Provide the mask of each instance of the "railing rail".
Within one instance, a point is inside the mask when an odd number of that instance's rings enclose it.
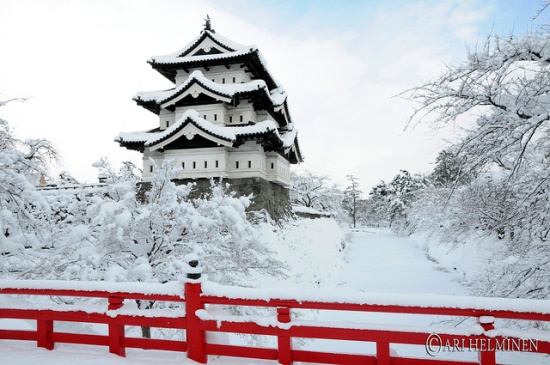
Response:
[[[271,360],[287,365],[297,361],[333,364],[436,364],[459,365],[471,364],[496,365],[496,353],[500,350],[514,350],[550,354],[550,331],[521,331],[495,327],[495,319],[550,322],[550,301],[442,296],[424,296],[358,293],[348,295],[340,293],[279,291],[272,289],[248,289],[223,286],[203,281],[200,276],[201,270],[196,259],[191,259],[186,279],[165,284],[40,281],[0,281],[0,295],[27,296],[84,297],[108,299],[105,307],[82,308],[77,305],[10,304],[9,300],[0,301],[0,318],[36,320],[36,330],[0,329],[0,339],[36,341],[38,346],[52,350],[56,342],[108,346],[111,353],[125,357],[125,348],[140,348],[187,352],[187,357],[200,363],[207,363],[209,355],[229,356]],[[293,319],[292,311],[305,309],[318,310],[470,317],[477,319],[477,325],[464,329],[443,327],[336,323]],[[436,351],[447,344],[479,352],[477,363],[435,357],[418,359],[400,357],[391,352],[391,344],[404,344],[424,346]],[[294,349],[292,341],[296,338],[326,339],[370,342],[375,344],[375,354],[346,354]],[[275,348],[251,347],[207,342],[206,332],[218,332],[273,336],[278,340]],[[182,330],[185,334],[185,340],[172,340],[125,337],[126,326],[141,326]],[[66,333],[54,330],[54,324],[59,321],[107,324],[108,335]],[[220,315],[208,309],[219,305],[238,307],[264,307],[273,309],[274,315],[265,317]],[[141,300],[185,303],[185,308],[156,311],[127,309],[124,301]],[[503,348],[507,345],[524,344],[529,348]]]

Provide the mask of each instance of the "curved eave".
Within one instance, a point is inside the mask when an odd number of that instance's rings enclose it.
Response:
[[[232,95],[224,93],[209,87],[197,79],[193,79],[190,83],[180,90],[176,92],[168,97],[159,101],[155,100],[146,100],[142,99],[139,95],[133,99],[137,104],[156,114],[159,114],[161,109],[171,105],[177,102],[180,98],[183,95],[191,88],[195,85],[199,85],[202,89],[206,91],[204,94],[209,96],[219,101],[229,102],[233,99]]]
[[[173,131],[154,141],[147,143],[147,147],[148,147],[152,150],[156,150],[160,149],[169,144],[175,140],[180,138],[184,138],[185,132],[189,132],[188,129],[191,124],[195,130],[189,131],[192,133],[199,131],[202,133],[196,133],[218,144],[228,146],[233,146],[234,142],[233,140],[224,136],[215,133],[204,128],[197,123],[191,118],[187,117],[185,121],[177,128],[173,130]]]
[[[283,112],[284,117],[288,124],[292,124],[293,123],[291,117],[288,105],[286,98],[282,106]]]
[[[280,87],[261,61],[258,49],[252,49],[248,52],[243,54],[233,55],[228,54],[214,55],[210,58],[205,58],[202,55],[200,59],[193,59],[193,57],[188,57],[177,62],[166,62],[158,61],[153,58],[147,62],[157,71],[174,83],[178,68],[187,71],[192,68],[196,68],[218,66],[224,66],[230,64],[240,63],[250,68],[253,73],[260,79],[264,80],[270,90]]]
[[[215,89],[208,86],[204,83],[199,80],[195,79],[186,86],[186,87],[164,99],[157,102],[159,107],[159,109],[166,108],[176,103],[188,95],[184,95],[194,86],[197,85],[203,90],[200,93],[208,96],[216,100],[228,103],[232,102],[234,96],[231,94],[225,93]]]
[[[116,143],[117,141],[121,147],[125,147],[126,149],[141,152],[143,152],[145,148],[144,145],[145,141],[137,141],[139,142],[134,141],[128,142],[130,141],[126,141],[119,139],[115,139]]]
[[[158,115],[160,112],[160,104],[153,100],[145,101],[138,97],[133,99],[138,105]]]
[[[199,80],[195,79],[184,88],[164,99],[159,101],[153,100],[145,100],[138,97],[134,98],[137,104],[158,115],[161,109],[166,108],[176,103],[181,99],[187,95],[184,94],[196,84],[205,91],[204,94],[218,101],[234,104],[243,99],[249,99],[254,101],[258,109],[266,110],[276,116],[275,112],[283,110],[281,109],[289,110],[286,107],[286,101],[281,105],[275,105],[269,95],[265,87],[260,87],[252,90],[242,91],[238,91],[231,94],[225,93],[210,87],[209,87]],[[287,125],[287,114],[283,113],[284,124],[279,120],[280,125]]]
[[[269,96],[268,92],[266,92],[265,88],[257,88],[257,89],[239,92],[237,92],[234,94],[232,102],[235,103],[240,100],[245,99],[251,100],[254,104],[256,110],[265,110],[271,113],[276,112],[280,106],[274,104],[272,99]]]
[[[265,138],[269,138],[276,137],[275,128],[271,129],[270,129],[262,131],[249,133],[238,133],[237,136],[237,140],[241,143],[242,143],[247,140],[254,139],[262,137]],[[277,140],[278,145],[281,141],[277,139]],[[241,128],[239,127],[233,127],[236,128]]]
[[[289,161],[293,164],[299,164],[303,162],[304,158],[300,149],[298,140],[297,135],[292,146],[290,149],[289,154]]]

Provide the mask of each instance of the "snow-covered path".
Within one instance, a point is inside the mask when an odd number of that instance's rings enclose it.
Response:
[[[342,271],[343,288],[352,291],[358,291],[407,294],[420,294],[424,293],[454,295],[468,295],[467,290],[453,280],[453,276],[446,272],[437,264],[429,260],[423,252],[419,250],[411,239],[407,237],[399,237],[387,230],[362,229],[354,232],[352,242],[346,251],[345,257],[346,263]]]
[[[342,269],[341,276],[341,284],[333,290],[342,291],[402,294],[423,294],[468,295],[467,290],[455,281],[453,276],[431,261],[427,257],[415,244],[409,237],[399,237],[387,230],[365,229],[357,229],[353,234],[352,242],[345,252],[345,264]],[[371,323],[393,325],[427,326],[436,321],[438,317],[375,313],[339,312],[320,312],[319,320],[326,321]],[[329,341],[319,340],[305,344],[303,348],[321,351],[331,351],[345,353],[352,353],[375,354],[375,344],[349,341]],[[392,345],[392,349],[401,355],[417,357],[423,357],[427,356],[424,348],[399,345]],[[474,353],[461,357],[470,360],[475,359]]]
[[[341,285],[334,290],[402,294],[435,294],[469,296],[468,290],[456,281],[456,276],[446,271],[443,267],[432,261],[420,250],[413,240],[407,237],[400,237],[387,230],[367,229],[359,229],[354,232],[351,244],[345,251],[345,263],[341,273]],[[318,319],[323,321],[354,322],[388,325],[428,326],[442,319],[436,316],[416,316],[380,313],[330,312],[321,312]],[[303,348],[321,351],[372,354],[376,353],[374,344],[349,341],[326,341],[319,340],[306,344]],[[550,357],[541,355],[521,353],[497,353],[497,361],[502,364],[524,364],[537,365],[550,364]],[[402,356],[432,359],[422,346],[393,345],[391,347],[393,353]],[[442,353],[437,356],[439,360],[450,359],[468,361],[477,361],[477,353],[465,351],[461,353]]]

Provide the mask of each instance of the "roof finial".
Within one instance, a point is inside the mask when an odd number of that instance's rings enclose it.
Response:
[[[205,19],[204,30],[211,31],[209,32],[215,33],[211,26],[211,20],[208,14],[207,13],[207,18]]]

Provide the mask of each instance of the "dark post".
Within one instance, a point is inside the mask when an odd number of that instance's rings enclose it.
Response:
[[[187,278],[190,279],[200,279],[201,277],[201,271],[203,270],[200,270],[199,263],[198,259],[194,259],[193,257],[188,263],[191,268],[197,268],[196,272],[192,272],[195,270],[189,270],[187,274]]]

